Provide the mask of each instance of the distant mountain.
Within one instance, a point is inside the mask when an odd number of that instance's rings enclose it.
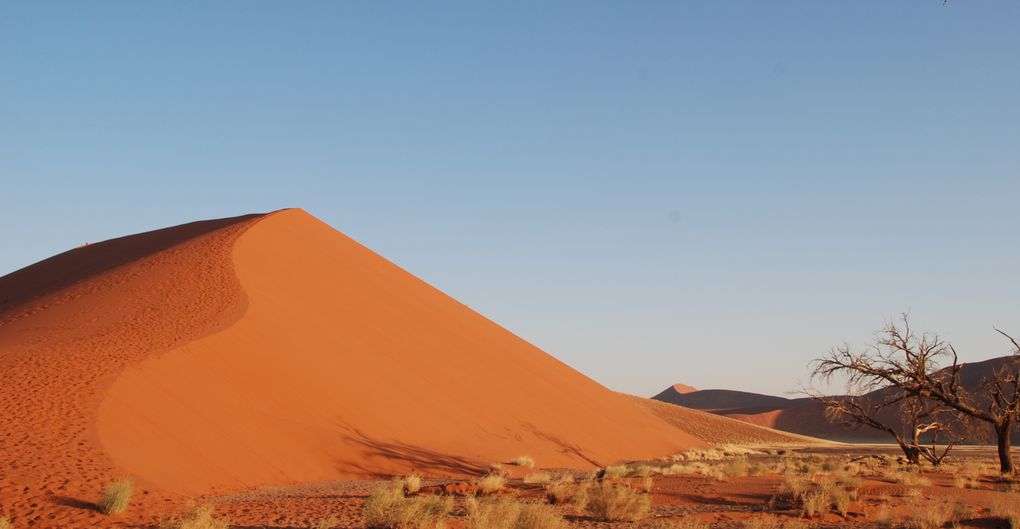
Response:
[[[676,387],[691,388],[685,385],[679,384],[667,388],[652,398],[656,400],[716,414],[762,426],[792,433],[833,440],[865,442],[877,441],[888,442],[889,436],[869,428],[851,429],[829,421],[826,417],[822,406],[808,398],[787,398],[734,390],[714,389],[683,392]],[[980,395],[982,381],[991,375],[1007,357],[998,357],[983,361],[964,364],[961,370],[961,383],[968,392]],[[894,425],[899,422],[896,411],[892,410],[881,418],[886,422]],[[983,441],[987,430],[982,427],[977,429],[974,437]]]

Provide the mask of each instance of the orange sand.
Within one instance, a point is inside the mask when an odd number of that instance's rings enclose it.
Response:
[[[434,474],[465,474],[489,463],[529,454],[542,466],[586,467],[671,453],[706,444],[565,365],[300,210],[191,224],[82,247],[0,278],[0,407],[0,502],[20,519],[60,521],[51,508],[77,498],[94,498],[102,481],[124,474],[135,476],[151,501],[163,492],[193,494],[416,470]]]

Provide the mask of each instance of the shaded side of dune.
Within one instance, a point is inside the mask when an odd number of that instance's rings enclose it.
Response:
[[[288,210],[265,217],[239,238],[232,253],[238,278],[249,299],[244,316],[222,331],[190,342],[124,371],[99,407],[100,442],[121,468],[161,486],[190,491],[305,482],[416,471],[431,474],[471,474],[488,464],[529,454],[542,466],[594,467],[624,459],[662,456],[705,443],[598,384],[302,211]]]
[[[242,311],[244,298],[229,259],[234,240],[257,217],[248,216],[191,224],[108,241],[71,251],[0,278],[0,298],[5,300],[4,319],[0,327],[0,409],[0,496],[4,501],[4,508],[29,521],[60,498],[92,499],[102,482],[122,473],[96,443],[96,409],[103,391],[124,368],[226,325]]]

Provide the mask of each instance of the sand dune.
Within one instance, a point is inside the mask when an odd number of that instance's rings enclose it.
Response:
[[[41,497],[92,497],[101,481],[120,474],[133,474],[146,489],[199,493],[411,471],[439,474],[469,473],[486,464],[527,454],[546,466],[591,467],[623,460],[661,456],[706,443],[572,369],[302,211],[287,211],[191,224],[83,247],[0,278],[0,376],[5,381],[0,422],[0,495],[30,520]]]
[[[714,445],[729,444],[756,445],[796,445],[801,446],[831,444],[814,437],[799,435],[699,410],[671,404],[652,399],[629,395],[625,395],[632,401],[654,413],[655,415],[703,441]]]

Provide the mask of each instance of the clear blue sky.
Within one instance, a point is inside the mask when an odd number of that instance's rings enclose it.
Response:
[[[888,318],[911,309],[916,325],[942,331],[973,361],[1008,352],[992,324],[1020,334],[1020,2],[926,1],[904,2],[441,2],[3,2],[0,15],[0,275],[82,243],[194,220],[300,206],[609,387],[649,395],[674,382],[776,393],[797,388],[809,359],[841,342],[862,343]]]

